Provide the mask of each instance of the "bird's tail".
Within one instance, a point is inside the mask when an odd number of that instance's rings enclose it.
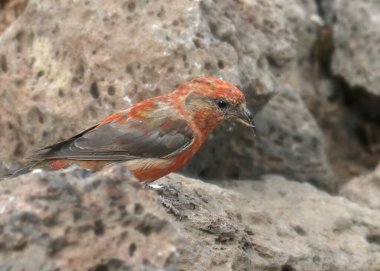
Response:
[[[0,175],[0,179],[5,178],[11,178],[31,172],[37,169],[41,169],[47,171],[51,171],[63,169],[68,168],[71,166],[76,166],[80,168],[86,169],[90,171],[96,171],[111,163],[121,162],[119,161],[106,161],[98,160],[100,161],[94,160],[82,160],[84,161],[78,160],[58,159],[52,160],[48,159],[44,160],[35,161],[19,169],[12,173],[2,177]]]
[[[46,160],[42,161],[33,162],[29,164],[24,167],[23,167],[8,175],[5,177],[17,177],[17,176],[25,174],[31,172],[36,169],[40,168],[44,168],[47,162]]]
[[[47,171],[57,170],[66,168],[73,164],[74,164],[78,161],[70,160],[61,160],[59,159],[55,160],[51,160],[45,159],[47,160],[43,160],[35,161],[30,163],[24,167],[21,168],[12,173],[9,177],[16,177],[33,171],[34,170],[39,169]]]

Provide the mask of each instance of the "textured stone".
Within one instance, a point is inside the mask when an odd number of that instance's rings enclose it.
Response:
[[[157,182],[164,187],[158,192],[172,204],[166,204],[168,209],[178,217],[177,223],[184,227],[186,242],[189,247],[180,257],[181,267],[185,270],[360,270],[377,270],[380,265],[380,248],[379,244],[380,224],[380,212],[357,205],[342,197],[329,195],[316,189],[310,185],[290,181],[278,176],[266,176],[261,182],[243,181],[217,183],[240,192],[236,193],[218,187],[176,175],[172,175]]]
[[[322,18],[320,18],[317,10],[316,1],[312,0],[303,1],[299,0],[291,0],[286,7],[284,16],[285,15],[289,22],[289,26],[294,34],[297,41],[295,42],[296,56],[289,64],[289,68],[285,70],[285,72],[281,74],[281,83],[289,85],[302,96],[309,108],[314,109],[315,103],[319,103],[323,102],[327,95],[323,92],[325,89],[319,87],[319,80],[322,80],[318,64],[318,60],[316,54],[316,44],[321,27],[324,23]]]
[[[371,173],[359,176],[351,180],[340,190],[340,194],[355,202],[365,205],[371,208],[380,210],[380,164],[375,171]]]
[[[269,171],[283,172],[300,181],[310,181],[330,190],[335,185],[324,155],[324,145],[319,129],[305,107],[297,92],[278,87],[275,76],[294,56],[294,38],[287,26],[289,22],[285,14],[288,1],[221,1],[216,5],[214,1],[132,1],[124,2],[109,0],[99,3],[95,1],[68,1],[30,0],[24,12],[0,37],[0,56],[8,69],[0,71],[1,116],[0,125],[5,128],[0,131],[0,155],[4,163],[20,162],[28,151],[68,137],[95,123],[116,110],[123,109],[142,99],[171,91],[177,86],[192,77],[209,75],[222,77],[240,86],[247,94],[250,107],[257,111],[265,98],[275,91],[279,92],[257,118],[258,135],[255,139],[252,134],[239,126],[226,126],[218,131],[201,154],[184,170],[188,173],[208,178],[251,177]]]
[[[0,270],[18,271],[23,270],[169,270],[174,270],[179,255],[177,249],[180,244],[179,236],[171,224],[171,220],[160,206],[154,193],[140,188],[139,184],[131,177],[123,166],[91,176],[84,171],[78,170],[65,173],[40,173],[25,175],[16,179],[2,180],[0,188],[0,245],[1,249],[0,260]]]
[[[342,77],[353,87],[359,87],[364,88],[369,92],[376,95],[380,95],[380,91],[379,87],[380,81],[380,62],[379,58],[380,42],[380,2],[375,0],[353,1],[335,0],[333,6],[335,17],[333,27],[335,48],[332,63],[332,69],[335,74]]]
[[[375,167],[379,160],[379,112],[380,99],[376,99],[362,90],[351,88],[341,80],[341,77],[334,76],[331,72],[330,62],[334,47],[334,24],[340,22],[334,22],[334,1],[315,1],[311,0],[303,1],[290,1],[285,11],[291,29],[297,39],[296,48],[297,55],[290,63],[288,68],[281,76],[280,80],[283,85],[287,85],[299,93],[307,106],[317,121],[323,132],[328,160],[336,176],[335,186],[339,187],[354,177],[370,171]]]
[[[377,271],[380,263],[380,212],[359,205],[339,196],[332,196],[308,184],[289,181],[282,177],[269,175],[260,181],[238,181],[217,183],[235,191],[176,174],[169,175],[143,189],[127,172],[123,166],[118,165],[93,175],[80,170],[52,173],[40,172],[2,181],[0,188],[0,269],[9,271],[52,270],[245,270],[351,270]]]
[[[16,20],[19,15],[23,13],[24,10],[27,3],[27,0],[2,0],[0,3],[0,34],[12,23]]]

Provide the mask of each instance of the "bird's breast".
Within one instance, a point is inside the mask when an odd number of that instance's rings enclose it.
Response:
[[[198,150],[201,146],[203,142],[196,141],[186,150],[182,152],[175,156],[168,158],[144,158],[131,160],[124,162],[127,167],[133,174],[136,178],[143,182],[151,182],[160,178],[170,173],[175,171],[185,165]]]
[[[136,178],[143,182],[149,182],[153,181],[170,173],[170,166],[172,162],[170,159],[152,158],[140,158],[142,159],[137,159],[126,161],[125,164],[127,167],[133,174]]]

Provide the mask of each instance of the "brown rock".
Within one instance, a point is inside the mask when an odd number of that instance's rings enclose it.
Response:
[[[19,15],[22,14],[26,6],[27,2],[27,0],[4,0],[0,1],[0,34],[12,23],[16,20]],[[2,63],[1,63],[2,67],[1,68],[3,69],[7,67]]]

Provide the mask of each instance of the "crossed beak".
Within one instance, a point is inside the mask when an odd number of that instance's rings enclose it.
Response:
[[[254,134],[256,134],[256,127],[254,122],[253,115],[249,110],[245,104],[243,105],[241,105],[237,111],[236,120],[245,126],[249,127],[253,129]]]

